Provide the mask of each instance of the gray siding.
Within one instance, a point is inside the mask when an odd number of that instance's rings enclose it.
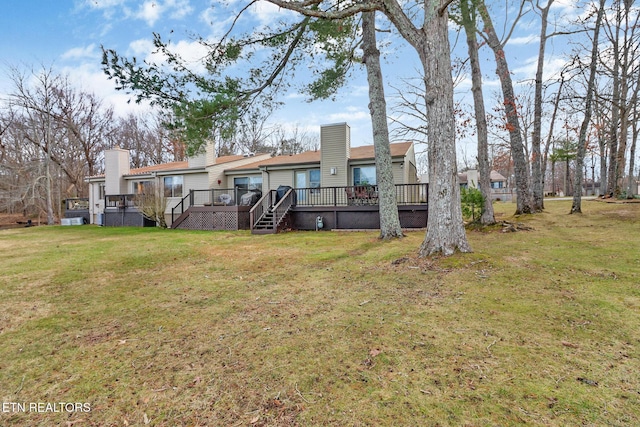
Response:
[[[350,172],[348,168],[348,163],[350,155],[350,131],[349,126],[345,123],[321,126],[321,186],[325,187],[340,186],[344,186],[348,185]],[[332,168],[335,168],[335,174],[331,174]]]
[[[273,170],[268,172],[268,183],[267,185],[267,181],[263,180],[264,190],[267,190],[266,186],[268,185],[269,187],[268,189],[277,189],[280,185],[293,187],[294,174],[293,170],[285,170],[279,171]]]
[[[127,193],[127,183],[123,178],[124,175],[129,173],[130,169],[129,162],[129,151],[118,148],[105,150],[105,191],[107,195],[114,195]]]

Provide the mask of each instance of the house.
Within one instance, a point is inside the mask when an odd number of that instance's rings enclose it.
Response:
[[[169,201],[165,215],[168,224],[173,228],[202,229],[251,229],[255,232],[275,232],[279,228],[316,229],[320,220],[322,229],[347,228],[379,228],[378,200],[374,146],[351,147],[349,126],[345,123],[321,126],[321,149],[293,155],[272,156],[267,154],[215,157],[212,146],[202,155],[184,162],[178,162],[130,170],[127,150],[117,148],[105,151],[105,175],[87,178],[90,185],[90,202],[92,222],[107,225],[145,225],[135,206],[135,194],[143,193],[152,183],[162,188]],[[413,142],[391,144],[392,168],[401,221],[406,228],[426,227],[426,185],[418,183]]]
[[[89,215],[91,223],[110,226],[136,226],[151,225],[140,214],[135,205],[135,196],[155,186],[162,190],[167,200],[167,208],[165,212],[166,222],[170,224],[172,210],[194,189],[210,188],[210,180],[221,179],[222,175],[221,171],[226,167],[231,167],[253,162],[258,158],[269,158],[270,154],[248,155],[237,155],[214,158],[208,149],[205,154],[184,161],[167,163],[134,169],[130,169],[129,151],[118,147],[105,151],[105,174],[86,178],[89,185]]]
[[[490,173],[491,197],[492,201],[509,201],[513,200],[511,189],[507,188],[507,179],[502,175],[493,169]],[[459,183],[462,188],[479,188],[478,183],[479,176],[478,171],[474,169],[471,169],[458,174]]]
[[[507,179],[502,175],[493,169],[490,174],[491,192],[491,197],[493,201],[511,201],[515,199],[515,196],[512,191],[507,185]],[[458,181],[461,188],[478,188],[478,171],[472,169],[458,174]],[[424,183],[428,183],[428,175],[420,175],[420,182]]]

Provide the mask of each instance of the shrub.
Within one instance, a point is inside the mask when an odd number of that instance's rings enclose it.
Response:
[[[478,221],[483,211],[484,203],[484,198],[480,190],[475,188],[461,188],[461,204],[463,217],[468,220],[471,219],[472,222]]]

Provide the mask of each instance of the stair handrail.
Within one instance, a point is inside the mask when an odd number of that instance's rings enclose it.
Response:
[[[275,198],[276,190],[270,190],[266,192],[250,210],[250,221],[251,229],[253,229],[264,214],[272,205],[272,201],[276,199]]]
[[[192,204],[190,203],[185,206],[185,202],[188,198],[190,202],[191,201],[193,196],[193,190],[190,190],[189,194],[188,194],[182,198],[180,202],[179,202],[173,207],[171,211],[171,215],[172,223],[175,221],[176,217],[175,213],[178,208],[180,208],[180,212],[178,216],[182,215],[190,206]]]
[[[295,190],[291,187],[272,209],[274,216],[274,228],[277,229],[281,222],[292,206],[294,202]]]

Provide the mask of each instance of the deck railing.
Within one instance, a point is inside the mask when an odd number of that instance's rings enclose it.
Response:
[[[132,208],[136,206],[135,204],[136,194],[121,194],[119,195],[109,195],[105,196],[105,208]]]
[[[252,190],[245,189],[238,187],[233,188],[198,190],[192,190],[175,205],[172,209],[172,222],[174,221],[191,206],[237,206],[240,202],[241,196]]]
[[[291,197],[296,197],[296,206],[330,206],[375,205],[379,204],[379,191],[377,185],[357,185],[352,186],[301,188],[294,189]],[[172,210],[172,223],[191,206],[235,206],[240,204],[242,196],[250,190],[237,187],[230,189],[191,190]],[[428,197],[428,184],[424,183],[416,184],[395,184],[396,201],[398,205],[426,204]],[[252,213],[257,221],[267,209],[275,204],[277,190],[271,190],[264,194],[261,206],[255,205]]]
[[[260,201],[253,206],[250,211],[250,223],[253,228],[256,223],[273,204],[277,196],[277,190],[271,190],[264,194]]]
[[[285,193],[285,194],[276,204],[273,208],[274,214],[274,226],[277,228],[280,224],[289,210],[296,201],[296,197],[294,193],[295,190],[291,189]]]
[[[377,185],[357,185],[355,186],[327,187],[309,188],[296,188],[297,206],[340,206],[363,205],[377,205],[379,202],[379,190]],[[426,204],[428,199],[428,184],[424,183],[416,184],[395,184],[395,191],[397,205]]]
[[[278,190],[271,190],[264,194],[260,201],[253,206],[250,211],[250,223],[253,228],[256,224],[270,208],[273,214],[274,226],[277,228],[280,223],[291,207],[295,204],[296,194],[294,189],[290,189],[278,200]]]

